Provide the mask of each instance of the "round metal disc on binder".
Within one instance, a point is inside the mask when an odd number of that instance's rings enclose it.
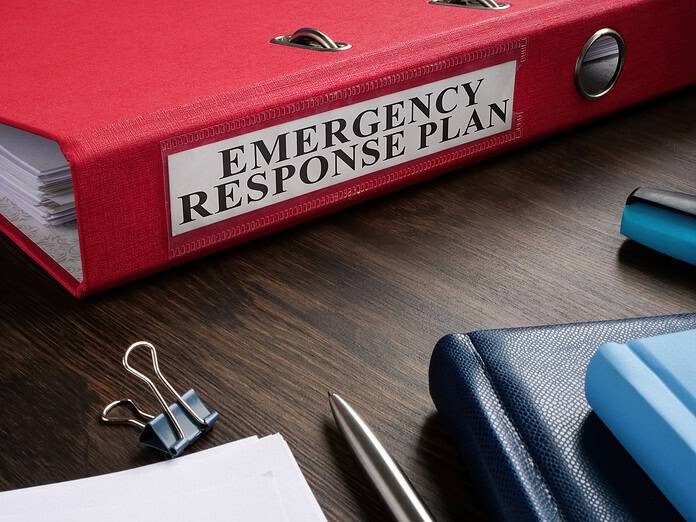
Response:
[[[499,2],[496,0],[429,0],[429,3],[436,5],[440,5],[475,9],[494,10],[508,9],[512,5],[504,2]]]
[[[594,33],[586,42],[580,52],[575,65],[575,84],[578,91],[586,100],[595,101],[607,94],[615,85],[623,69],[625,50],[624,40],[618,32],[612,29],[604,28]]]
[[[273,38],[271,42],[277,44],[313,50],[330,52],[346,50],[352,47],[349,43],[335,41],[327,35],[318,29],[305,27],[299,29],[290,35],[284,35]]]

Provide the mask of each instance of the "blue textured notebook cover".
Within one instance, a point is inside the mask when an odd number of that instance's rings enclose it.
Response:
[[[608,343],[599,347],[588,367],[585,386],[586,398],[591,407],[682,515],[689,520],[696,520],[696,329],[630,341],[624,344]]]
[[[564,520],[575,521],[598,520],[682,520],[679,514],[587,404],[584,393],[585,371],[597,347],[608,342],[625,343],[630,340],[696,328],[696,314],[588,323],[484,331],[448,335],[437,343],[430,362],[430,391],[435,404],[459,448],[466,465],[474,470],[495,515],[508,520]]]

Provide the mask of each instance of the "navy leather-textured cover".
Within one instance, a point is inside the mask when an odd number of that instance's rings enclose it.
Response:
[[[584,397],[585,370],[598,345],[611,341],[623,343],[631,339],[696,328],[696,314],[587,323],[482,331],[444,336],[436,345],[430,364],[430,391],[436,407],[450,429],[466,463],[475,466],[481,484],[497,517],[509,520],[563,520],[576,521],[599,520],[681,520],[679,515],[630,456],[591,410]]]

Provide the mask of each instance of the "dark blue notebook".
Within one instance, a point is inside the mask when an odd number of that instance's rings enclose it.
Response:
[[[482,331],[445,336],[436,346],[430,362],[430,391],[435,404],[455,440],[466,463],[475,467],[479,480],[496,516],[509,520],[564,520],[575,521],[598,520],[681,520],[680,516],[589,407],[584,396],[584,382],[587,365],[598,346],[607,342],[625,343],[629,340],[696,328],[696,314],[562,325]]]

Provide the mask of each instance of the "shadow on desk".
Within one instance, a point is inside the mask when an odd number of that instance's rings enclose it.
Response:
[[[360,520],[373,521],[389,520],[389,513],[386,506],[379,497],[377,492],[373,487],[368,477],[365,473],[342,435],[335,426],[333,420],[328,420],[323,425],[324,433],[329,444],[331,454],[335,461],[336,467],[343,483],[360,510]]]
[[[421,430],[417,448],[418,453],[428,475],[428,482],[434,485],[436,490],[430,493],[436,495],[441,499],[436,505],[445,507],[444,512],[433,513],[439,521],[480,520],[491,520],[490,515],[481,502],[473,470],[466,467],[448,435],[440,417],[436,413],[428,417]],[[426,492],[421,491],[427,504],[428,502]]]
[[[419,476],[405,471],[409,479],[439,522],[466,520],[488,520],[489,516],[480,502],[473,478],[464,467],[458,454],[448,437],[438,415],[434,414],[427,418],[422,428],[417,445],[417,455]],[[373,521],[391,520],[387,507],[382,501],[344,439],[332,422],[325,422],[324,431],[343,482],[361,511],[360,520]],[[436,511],[435,507],[444,505],[444,510]],[[430,485],[430,490],[423,489],[424,484]]]
[[[647,278],[657,279],[660,283],[679,288],[684,291],[696,288],[693,283],[696,279],[696,267],[646,247],[632,240],[626,240],[618,250],[618,259],[621,264],[627,267],[644,273]]]

